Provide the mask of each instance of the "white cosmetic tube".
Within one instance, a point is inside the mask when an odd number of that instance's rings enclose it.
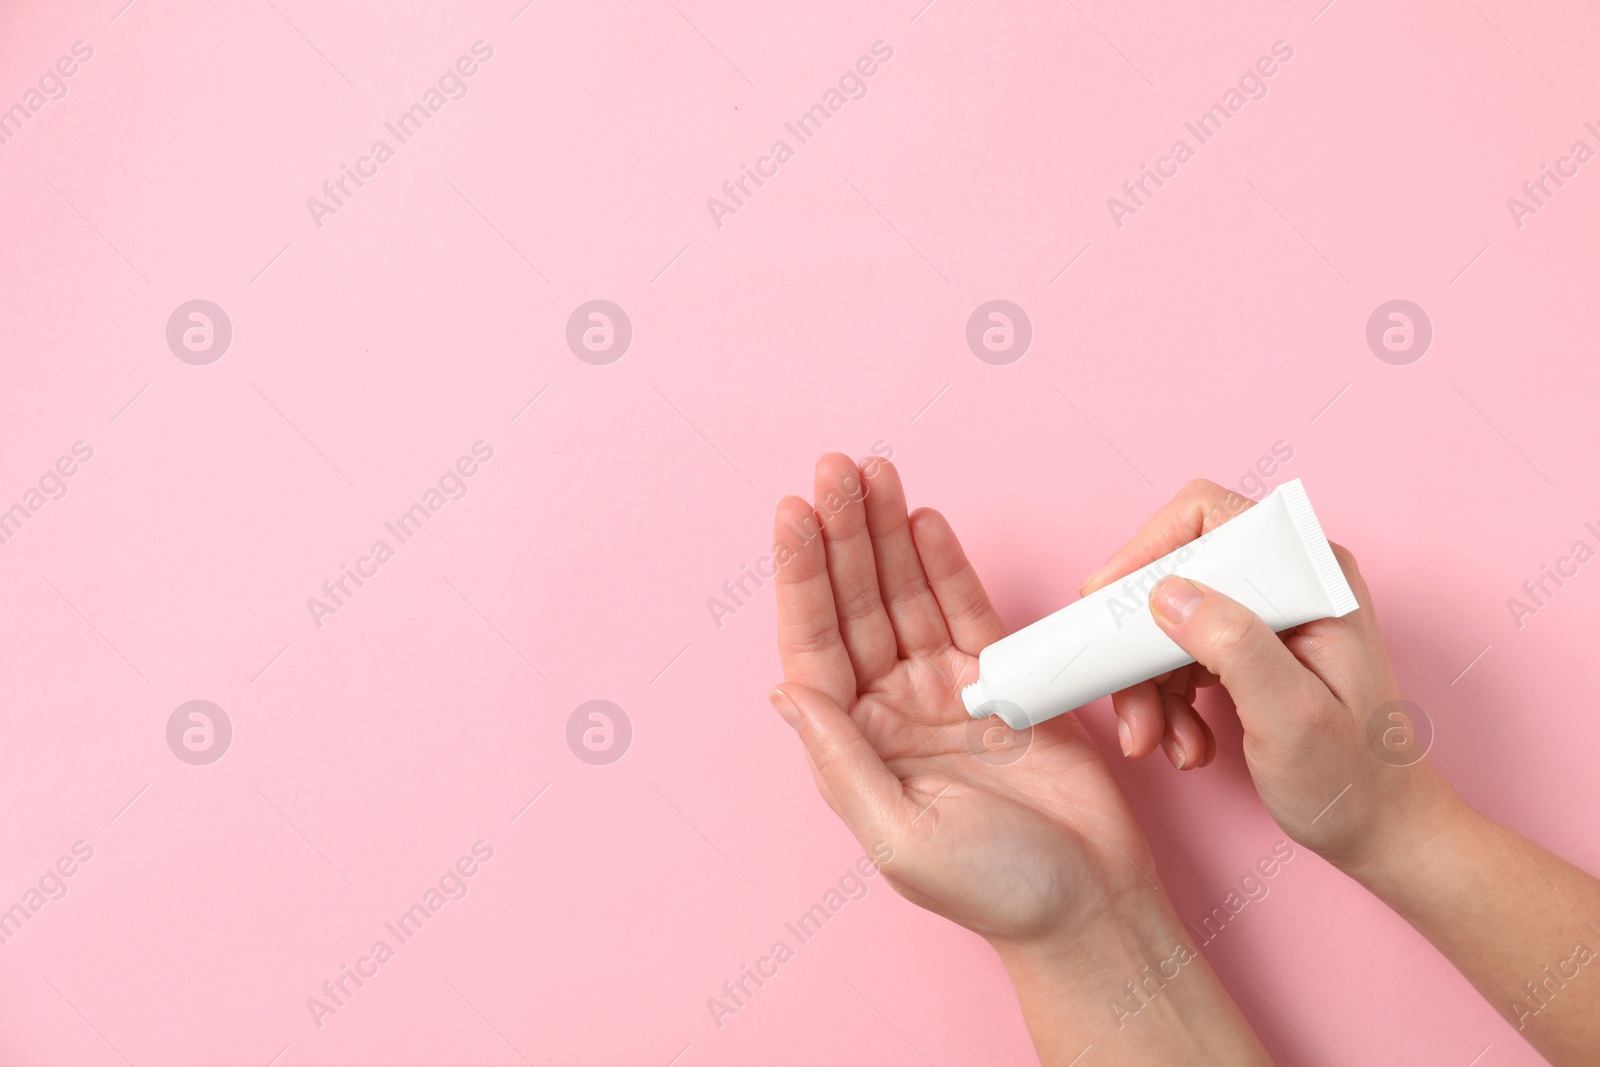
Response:
[[[1174,574],[1197,581],[1232,598],[1260,616],[1276,632],[1314,620],[1347,615],[1358,606],[1298,478],[1281,485],[1259,503],[1146,567],[984,648],[979,657],[980,678],[962,690],[963,703],[975,720],[997,715],[1011,728],[1021,730],[1194,661],[1157,626],[1150,613],[1149,592],[1161,578]]]

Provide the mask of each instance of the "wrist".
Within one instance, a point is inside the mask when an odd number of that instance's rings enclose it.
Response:
[[[1137,971],[1153,952],[1171,955],[1174,937],[1188,942],[1162,891],[1149,885],[1120,894],[1092,912],[1080,915],[1070,924],[1028,938],[1010,939],[990,938],[990,943],[1014,977],[1044,980],[1063,990],[1104,992],[1107,980],[1132,966]]]
[[[1269,1063],[1241,1015],[1161,890],[1148,887],[1119,897],[1073,929],[1025,941],[992,942],[1010,974],[1042,1060],[1046,1067],[1069,1063],[1087,1047],[1094,1047],[1094,1062],[1102,1064],[1195,1061],[1200,1062]]]
[[[1427,760],[1410,767],[1384,770],[1402,775],[1371,808],[1369,829],[1351,849],[1324,858],[1385,900],[1403,884],[1415,881],[1418,872],[1444,856],[1454,835],[1477,815],[1474,809]]]

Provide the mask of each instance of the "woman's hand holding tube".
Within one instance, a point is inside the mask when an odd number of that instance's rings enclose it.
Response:
[[[1405,753],[1410,723],[1378,627],[1369,591],[1349,551],[1333,548],[1360,606],[1353,614],[1299,626],[1280,636],[1239,603],[1197,583],[1172,576],[1150,590],[1151,609],[1159,627],[1197,663],[1113,695],[1125,754],[1141,758],[1160,746],[1179,770],[1205,765],[1216,752],[1211,732],[1192,706],[1197,688],[1220,683],[1233,699],[1244,733],[1242,754],[1268,811],[1293,839],[1327,858],[1387,902],[1446,954],[1487,1000],[1555,1064],[1594,1064],[1600,1044],[1600,980],[1573,980],[1577,959],[1600,948],[1600,882],[1491,820],[1469,805],[1420,752]],[[1083,586],[1085,594],[1140,568],[1239,513],[1250,502],[1210,482],[1192,482]]]
[[[1245,733],[1244,754],[1258,791],[1271,814],[1295,841],[1342,865],[1358,864],[1380,848],[1418,844],[1455,813],[1455,794],[1425,759],[1403,768],[1375,757],[1368,740],[1369,716],[1380,708],[1401,709],[1399,687],[1387,657],[1368,590],[1350,553],[1336,544],[1333,550],[1361,607],[1351,615],[1304,624],[1279,637],[1248,609],[1214,590],[1176,576],[1160,581],[1149,594],[1154,620],[1196,663],[1112,696],[1125,754],[1139,759],[1159,746],[1180,770],[1209,764],[1216,750],[1212,733],[1194,708],[1196,689],[1222,683],[1234,700]],[[1242,512],[1251,501],[1210,482],[1192,482],[1084,585],[1087,593],[1135,571]]]

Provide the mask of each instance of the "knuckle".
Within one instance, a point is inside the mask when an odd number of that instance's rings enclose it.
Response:
[[[925,575],[919,571],[912,573],[901,573],[886,580],[885,600],[892,603],[898,603],[919,598],[925,595],[931,595],[931,587]]]
[[[1220,662],[1232,662],[1250,657],[1258,645],[1260,623],[1254,616],[1238,607],[1233,607],[1219,615],[1211,629],[1209,642],[1212,652]]]
[[[786,635],[789,651],[796,653],[814,653],[826,651],[840,643],[840,636],[837,623],[837,616],[828,617],[819,613],[813,617],[797,621]]]
[[[850,591],[838,597],[840,604],[839,616],[841,623],[850,624],[860,623],[884,615],[884,610],[874,595],[863,591]]]

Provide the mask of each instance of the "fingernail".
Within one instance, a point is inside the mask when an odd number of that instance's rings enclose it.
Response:
[[[1103,566],[1090,574],[1082,583],[1079,590],[1080,596],[1086,595],[1085,591],[1092,589],[1101,578],[1108,570],[1108,566]]]
[[[1132,740],[1130,728],[1125,720],[1118,719],[1118,734],[1122,752],[1125,757],[1131,755]]]
[[[801,718],[799,710],[794,701],[782,689],[774,689],[769,694],[769,700],[785,722],[798,732],[800,728]]]
[[[1181,624],[1191,615],[1201,602],[1203,595],[1199,588],[1184,578],[1171,576],[1160,580],[1152,590],[1150,599],[1153,609],[1173,624]]]
[[[1183,770],[1186,764],[1186,756],[1182,745],[1173,736],[1169,735],[1163,738],[1162,745],[1163,749],[1177,770]]]

